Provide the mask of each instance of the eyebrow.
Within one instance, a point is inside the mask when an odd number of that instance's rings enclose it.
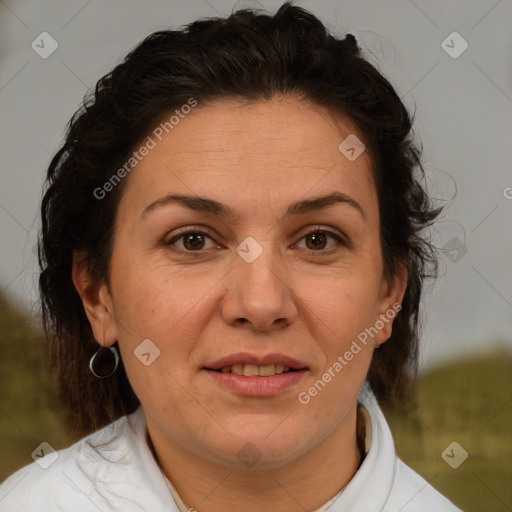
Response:
[[[173,204],[176,204],[199,212],[208,213],[234,221],[239,220],[239,215],[229,206],[212,199],[206,197],[175,194],[170,194],[156,200],[146,206],[141,215],[141,219],[150,212],[158,208]],[[320,210],[335,204],[346,204],[356,209],[365,221],[367,219],[364,211],[360,205],[352,198],[340,192],[334,192],[327,195],[310,198],[298,201],[290,204],[283,218],[285,217],[302,215],[311,212]]]

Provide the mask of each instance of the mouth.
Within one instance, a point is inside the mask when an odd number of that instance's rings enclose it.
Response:
[[[297,385],[309,370],[309,368],[297,360],[282,354],[271,354],[261,357],[245,353],[240,353],[223,358],[202,368],[211,380],[223,389],[235,394],[247,397],[265,397],[274,396]]]
[[[263,377],[269,377],[286,373],[301,371],[302,369],[292,368],[283,364],[273,364],[260,366],[252,364],[235,364],[233,365],[226,365],[219,369],[205,368],[207,370],[214,371],[218,373],[231,374],[241,376],[252,377],[256,376]]]

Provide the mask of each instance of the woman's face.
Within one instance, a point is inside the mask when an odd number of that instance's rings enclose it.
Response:
[[[263,466],[274,467],[303,455],[352,420],[358,394],[365,379],[375,345],[385,341],[391,332],[393,305],[402,301],[406,275],[392,282],[383,281],[378,206],[367,150],[354,160],[358,148],[339,150],[340,143],[355,130],[349,125],[331,117],[321,108],[295,99],[274,100],[245,105],[229,99],[198,106],[159,140],[151,134],[156,144],[129,174],[118,209],[110,274],[110,292],[102,285],[95,315],[88,313],[96,338],[108,346],[117,340],[129,379],[142,404],[151,433],[192,454],[233,468],[247,463],[244,457],[258,459]],[[272,376],[251,376],[255,371],[271,374],[286,364],[300,370]],[[310,201],[334,194],[346,201]],[[363,332],[376,325],[381,328],[374,338]],[[222,366],[247,375],[214,371]],[[307,234],[318,226],[319,234]]]

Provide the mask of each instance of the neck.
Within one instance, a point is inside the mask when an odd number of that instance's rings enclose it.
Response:
[[[320,443],[311,450],[289,463],[269,470],[258,470],[254,469],[234,470],[220,464],[214,464],[161,437],[151,429],[151,440],[155,458],[187,507],[193,507],[201,512],[214,512],[228,510],[243,502],[245,512],[258,512],[263,509],[267,512],[316,510],[332,498],[345,487],[355,474],[362,460],[361,440],[357,435],[357,414],[355,406],[334,430]]]

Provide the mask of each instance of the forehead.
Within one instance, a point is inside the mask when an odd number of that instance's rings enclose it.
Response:
[[[350,136],[358,135],[354,125],[319,106],[303,101],[287,98],[246,103],[231,99],[216,100],[204,105],[199,105],[181,119],[167,134],[164,130],[161,140],[150,133],[155,143],[153,148],[130,173],[124,195],[129,196],[131,209],[142,211],[147,204],[162,195],[177,192],[209,196],[215,193],[219,200],[232,204],[247,202],[248,197],[254,203],[259,196],[271,201],[313,195],[328,191],[339,190],[350,195],[359,202],[368,203],[375,199],[370,158],[366,151],[351,162],[339,149],[340,143]],[[171,114],[165,114],[157,124],[167,121]]]

